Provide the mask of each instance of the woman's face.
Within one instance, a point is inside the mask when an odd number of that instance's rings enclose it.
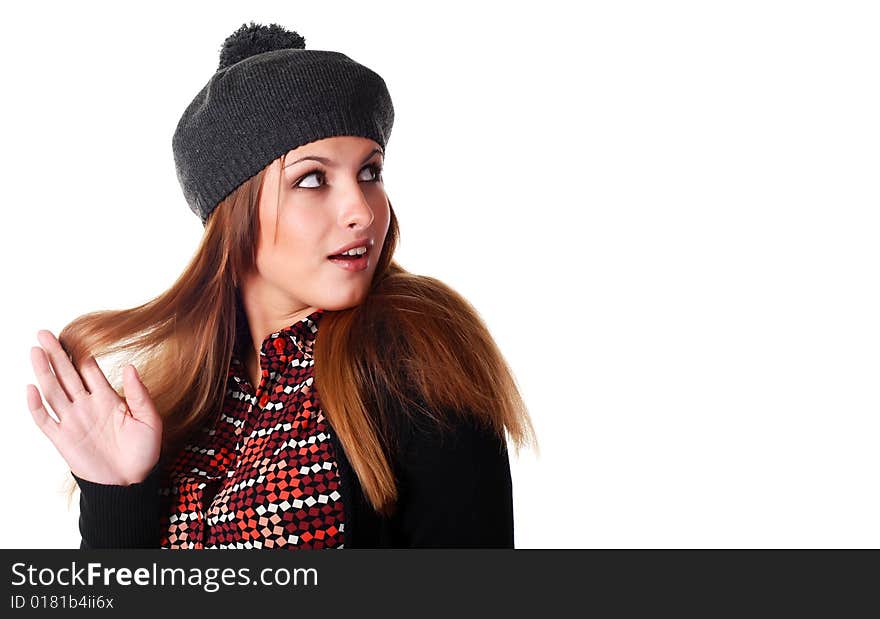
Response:
[[[279,197],[279,162],[273,163],[265,173],[259,207],[259,235],[256,256],[256,286],[269,303],[295,311],[303,306],[339,310],[359,305],[366,296],[389,227],[390,209],[381,176],[384,155],[378,143],[365,137],[338,136],[312,142],[290,151],[282,158]],[[366,268],[359,270],[331,261],[328,257],[353,243],[367,245]]]

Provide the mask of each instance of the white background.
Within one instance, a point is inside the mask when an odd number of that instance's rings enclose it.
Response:
[[[465,295],[480,312],[517,376],[539,436],[541,451],[512,457],[517,548],[879,547],[878,459],[880,342],[878,167],[880,163],[880,18],[871,2],[452,2],[212,2],[138,3],[4,3],[2,10],[2,133],[4,410],[1,547],[77,547],[77,508],[61,498],[68,468],[26,410],[25,385],[36,382],[28,356],[39,328],[57,331],[81,312],[142,304],[170,286],[194,252],[203,228],[186,204],[174,173],[170,138],[181,112],[215,70],[222,40],[245,21],[277,22],[305,36],[307,48],[341,51],[384,76],[397,116],[387,151],[385,180],[403,231],[397,259],[408,270],[438,277]]]

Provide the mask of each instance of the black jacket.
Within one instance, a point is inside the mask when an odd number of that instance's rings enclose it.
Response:
[[[401,423],[397,430],[401,448],[391,464],[398,476],[399,503],[395,515],[387,518],[375,512],[364,496],[357,478],[335,433],[331,432],[341,482],[340,486],[345,514],[344,548],[514,548],[512,486],[506,440],[470,421],[456,421],[452,431],[441,431],[432,424]],[[143,482],[127,486],[97,484],[72,475],[81,489],[79,527],[82,538],[80,548],[159,548],[159,493],[160,461]]]

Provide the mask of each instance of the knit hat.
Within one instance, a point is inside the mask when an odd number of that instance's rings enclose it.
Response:
[[[394,117],[393,105],[384,80],[377,73],[337,51],[306,50],[303,37],[276,24],[265,26],[252,23],[243,25],[223,41],[217,70],[186,108],[173,135],[172,144],[177,176],[191,210],[198,215],[204,225],[213,209],[236,188],[272,161],[301,145],[332,136],[349,135],[372,139],[384,149],[390,136]]]

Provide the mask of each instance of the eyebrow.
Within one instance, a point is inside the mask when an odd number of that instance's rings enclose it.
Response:
[[[312,160],[320,162],[331,167],[335,166],[330,159],[318,156],[306,156],[286,164],[284,167],[285,168],[305,160]],[[380,148],[375,148],[362,160],[362,165],[371,159],[376,153],[380,153],[384,158],[384,153]]]

